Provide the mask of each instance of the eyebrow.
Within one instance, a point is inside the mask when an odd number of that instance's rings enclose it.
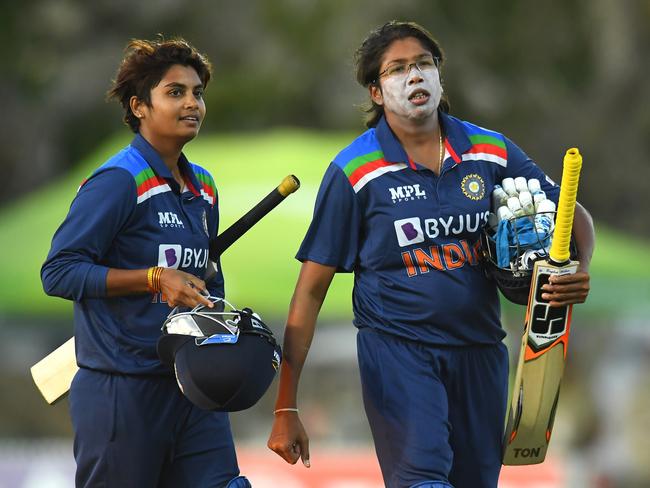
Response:
[[[408,61],[408,59],[404,58],[399,58],[388,61],[386,64],[387,65],[394,63],[403,63]],[[415,59],[419,59],[427,57],[434,58],[433,54],[426,52],[428,53],[423,53],[416,56],[415,55]]]
[[[163,86],[166,87],[164,88],[168,87],[187,88],[187,85],[177,82],[171,82]],[[198,84],[193,87],[194,88],[202,88],[205,86],[201,83]]]

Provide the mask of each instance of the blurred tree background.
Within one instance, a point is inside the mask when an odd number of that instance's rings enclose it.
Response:
[[[104,100],[128,39],[181,35],[207,54],[215,69],[206,94],[208,113],[200,137],[187,148],[190,155],[217,168],[226,226],[270,190],[268,182],[294,171],[303,181],[303,189],[224,255],[228,291],[245,295],[275,315],[264,317],[279,334],[299,264],[291,258],[306,227],[318,181],[330,157],[363,128],[360,106],[368,96],[354,79],[353,53],[370,30],[391,19],[414,20],[429,29],[442,45],[448,58],[441,72],[453,115],[508,135],[559,182],[565,149],[577,145],[585,157],[578,199],[591,211],[599,228],[590,299],[574,315],[569,361],[555,428],[551,459],[563,459],[572,477],[561,486],[650,486],[650,449],[646,433],[650,427],[650,389],[644,372],[650,367],[650,228],[648,224],[650,165],[650,62],[650,0],[491,0],[444,1],[440,0],[231,0],[155,1],[3,0],[0,18],[0,96],[4,118],[0,135],[0,169],[5,177],[0,199],[0,247],[7,262],[0,290],[0,389],[5,392],[0,399],[0,488],[32,486],[2,478],[31,455],[3,464],[3,455],[17,450],[13,438],[64,438],[62,459],[71,460],[67,402],[47,407],[28,378],[27,367],[71,335],[70,303],[43,296],[37,274],[52,235],[83,176],[129,139],[119,106]],[[362,443],[368,453],[369,434],[360,403],[350,312],[350,276],[338,276],[324,308],[328,322],[319,327],[301,385],[301,405],[314,442]],[[238,441],[263,446],[270,424],[274,387],[257,406],[232,418]],[[505,305],[505,323],[512,360],[517,352],[524,308]],[[36,444],[29,444],[24,451],[33,454]]]
[[[352,53],[369,30],[391,18],[415,20],[428,28],[443,45],[449,58],[442,72],[455,115],[508,134],[558,180],[563,150],[574,145],[583,149],[586,164],[579,198],[599,219],[616,228],[650,236],[647,220],[650,141],[650,67],[646,52],[650,42],[650,2],[643,0],[552,0],[542,3],[531,0],[460,1],[386,0],[349,2],[340,0],[159,1],[155,2],[47,0],[4,1],[0,25],[0,55],[2,59],[0,94],[3,100],[4,130],[0,132],[0,167],[6,177],[0,199],[7,202],[28,189],[35,189],[67,170],[121,124],[118,107],[103,100],[128,38],[181,34],[208,54],[215,66],[215,77],[207,94],[210,111],[204,130],[236,131],[289,125],[322,129],[361,129],[360,115],[353,107],[364,101],[365,93],[354,83]]]

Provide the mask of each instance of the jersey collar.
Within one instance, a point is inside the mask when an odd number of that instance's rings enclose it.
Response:
[[[461,122],[456,118],[446,113],[439,110],[438,113],[441,121],[445,136],[445,150],[457,165],[462,161],[462,154],[472,148],[472,144]]]
[[[461,162],[461,155],[472,147],[472,145],[462,125],[459,120],[439,110],[438,113],[445,135],[445,148],[447,153],[454,161],[457,164]],[[377,137],[386,161],[392,163],[403,163],[414,169],[415,167],[398,139],[393,132],[386,120],[385,116],[382,116],[377,124],[375,129]]]
[[[180,193],[181,189],[168,168],[160,156],[150,143],[138,132],[133,139],[130,145],[138,151],[157,175],[166,179],[175,192]],[[194,171],[191,170],[190,163],[182,152],[179,158],[179,167],[189,190],[196,196],[200,196],[198,190],[201,186],[195,176]]]
[[[378,140],[384,155],[384,160],[391,163],[402,163],[409,164],[409,157],[398,139],[393,132],[384,116],[382,116],[376,126],[375,131]]]

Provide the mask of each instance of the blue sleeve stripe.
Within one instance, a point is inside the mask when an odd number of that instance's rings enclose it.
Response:
[[[335,157],[333,162],[342,169],[351,161],[357,158],[377,151],[381,151],[381,148],[375,134],[375,129],[369,129],[352,142],[350,145],[345,148]]]

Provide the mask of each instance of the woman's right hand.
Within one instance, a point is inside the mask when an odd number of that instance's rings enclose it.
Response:
[[[272,430],[267,445],[272,450],[290,464],[295,464],[300,457],[305,467],[310,467],[309,452],[309,439],[305,430],[301,422],[297,412],[276,412]]]
[[[192,308],[200,304],[202,304],[211,308],[215,305],[205,297],[209,295],[206,288],[205,282],[199,278],[190,274],[176,269],[164,268],[160,278],[160,285],[161,291],[167,302],[170,307],[183,306]]]

